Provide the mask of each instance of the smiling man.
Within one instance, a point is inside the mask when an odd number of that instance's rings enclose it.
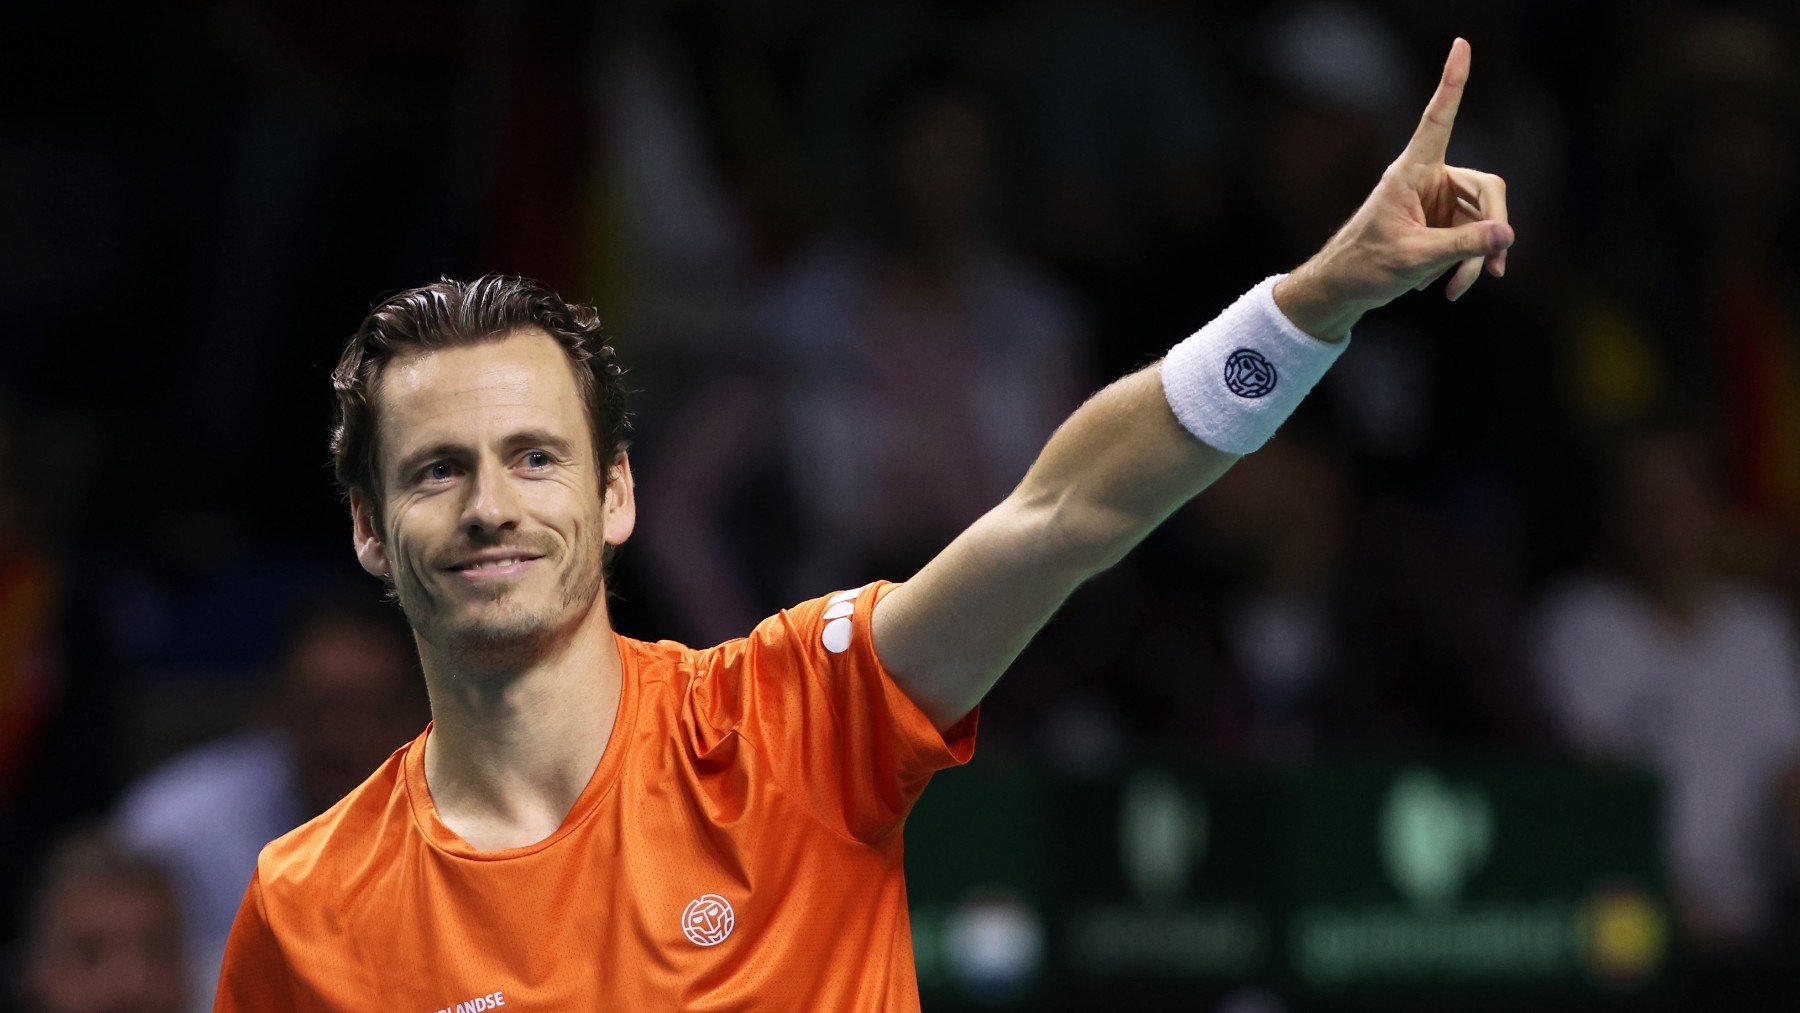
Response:
[[[1470,56],[1459,39],[1414,138],[1358,212],[1306,265],[1260,284],[1162,360],[1105,388],[1062,425],[1016,489],[904,584],[877,581],[788,608],[740,638],[705,650],[617,635],[606,612],[606,558],[637,523],[618,374],[593,312],[516,278],[445,281],[404,293],[376,308],[351,341],[337,370],[336,474],[350,496],[356,554],[366,570],[388,582],[412,625],[430,695],[433,722],[338,805],[264,849],[233,928],[217,1010],[761,1009],[909,1010],[918,1008],[902,869],[901,824],[933,772],[971,757],[982,697],[1074,587],[1115,562],[1166,516],[1267,440],[1344,348],[1359,315],[1454,269],[1446,294],[1457,299],[1484,270],[1501,275],[1512,237],[1499,178],[1443,163]]]

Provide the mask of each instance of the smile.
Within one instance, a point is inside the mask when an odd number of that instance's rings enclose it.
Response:
[[[450,567],[452,571],[471,578],[495,577],[518,573],[541,557],[527,556],[508,556],[474,561]]]

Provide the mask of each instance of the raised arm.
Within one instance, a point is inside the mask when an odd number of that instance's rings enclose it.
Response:
[[[972,710],[1036,632],[1080,583],[1115,563],[1173,511],[1212,483],[1242,456],[1204,443],[1195,432],[1237,434],[1235,416],[1268,409],[1261,385],[1220,377],[1210,350],[1246,329],[1263,329],[1305,368],[1309,357],[1322,371],[1361,315],[1456,268],[1444,291],[1454,301],[1472,286],[1483,268],[1500,277],[1512,239],[1500,177],[1443,163],[1470,62],[1469,44],[1458,38],[1413,138],[1357,212],[1313,257],[1273,286],[1273,307],[1247,296],[1211,325],[1163,360],[1110,384],[1061,425],[1013,494],[973,524],[916,575],[884,597],[872,617],[875,649],[900,686],[940,727],[947,728]],[[1265,386],[1277,389],[1282,370],[1277,366]]]

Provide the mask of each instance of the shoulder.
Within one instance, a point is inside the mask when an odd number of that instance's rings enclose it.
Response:
[[[119,831],[136,840],[146,840],[188,836],[193,830],[213,827],[221,809],[236,813],[259,812],[266,818],[241,821],[280,828],[292,826],[299,816],[294,790],[291,752],[284,736],[270,729],[236,735],[199,746],[156,768],[129,789],[117,807]]]
[[[720,649],[736,653],[754,653],[761,649],[777,646],[796,648],[803,655],[821,654],[834,656],[846,654],[853,640],[854,617],[861,615],[864,628],[876,603],[898,584],[885,580],[877,580],[861,586],[817,597],[784,609],[759,623],[747,637],[721,645]]]
[[[1748,649],[1753,643],[1760,652],[1777,663],[1796,664],[1800,659],[1792,657],[1800,650],[1800,632],[1792,606],[1782,594],[1770,588],[1750,583],[1732,581],[1721,583],[1718,595],[1722,619],[1729,629],[1728,641]]]
[[[829,654],[843,654],[850,643],[851,615],[870,609],[897,584],[879,579],[858,587],[809,599],[783,609],[757,623],[747,634],[708,647],[696,648],[671,640],[649,642],[618,636],[621,648],[633,661],[641,684],[671,683],[679,690],[688,679],[701,678],[719,666],[760,660],[770,646],[810,646],[801,642],[806,638]]]
[[[1618,579],[1596,572],[1577,572],[1566,576],[1547,586],[1541,594],[1531,612],[1535,625],[1544,630],[1589,622],[1609,622],[1640,611],[1642,606],[1634,592]]]
[[[869,274],[869,253],[865,245],[844,233],[835,233],[822,238],[773,277],[752,311],[756,332],[778,350],[799,356],[834,351],[845,345],[844,325],[861,297]]]
[[[1073,341],[1080,329],[1080,315],[1074,300],[1048,276],[999,246],[985,246],[976,253],[973,267],[983,299],[993,316],[1020,334],[1034,334],[1040,342],[1046,335],[1060,341]]]
[[[813,598],[783,609],[761,621],[745,635],[699,651],[683,649],[687,681],[681,688],[715,721],[730,726],[750,704],[757,685],[771,686],[799,682],[827,671],[866,664],[878,667],[868,636],[856,637],[854,631],[867,629],[874,605],[897,584],[879,579],[863,586]]]
[[[392,754],[379,768],[335,805],[264,846],[256,868],[266,902],[272,907],[295,902],[311,907],[324,898],[351,894],[402,852],[402,842],[415,833],[404,771],[408,751],[418,747],[422,739],[415,739]]]
[[[662,688],[681,692],[710,655],[718,649],[697,649],[673,640],[644,641],[621,635],[616,635],[622,659],[626,664],[630,677],[635,680],[639,691],[654,693]]]
[[[1791,632],[1795,621],[1794,612],[1787,599],[1773,589],[1747,582],[1729,581],[1721,584],[1718,597],[1731,613],[1755,624]]]
[[[827,233],[798,254],[789,264],[777,271],[770,281],[768,294],[775,299],[818,298],[836,294],[844,283],[864,278],[868,271],[871,252],[866,243],[849,233],[840,230]]]

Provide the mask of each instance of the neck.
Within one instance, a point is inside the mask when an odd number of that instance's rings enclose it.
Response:
[[[420,638],[421,659],[431,700],[433,727],[426,741],[424,763],[429,790],[440,819],[474,848],[489,850],[533,844],[556,832],[589,782],[606,748],[621,697],[622,664],[603,600],[583,619],[571,635],[555,637],[553,649],[519,664],[486,664],[456,651],[433,648]]]

